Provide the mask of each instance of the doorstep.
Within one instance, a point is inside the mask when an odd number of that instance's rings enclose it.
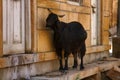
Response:
[[[36,76],[32,76],[31,79],[32,80],[78,80],[83,79],[87,77],[89,77],[96,74],[100,74],[102,72],[107,71],[115,67],[116,66],[120,66],[120,59],[115,58],[111,57],[107,58],[105,58],[101,60],[88,64],[84,65],[85,67],[85,69],[81,71],[78,69],[75,70],[70,68],[68,71],[69,72],[64,73],[58,72],[60,71],[51,72],[44,74]]]

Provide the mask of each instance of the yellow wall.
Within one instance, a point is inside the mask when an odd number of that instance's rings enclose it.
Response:
[[[91,45],[91,9],[90,0],[84,0],[83,5],[78,6],[67,3],[67,0],[35,0],[31,0],[35,2],[32,5],[32,23],[33,32],[32,32],[34,37],[31,39],[33,39],[32,44],[33,42],[32,46],[34,46],[33,49],[33,51],[37,53],[42,53],[46,55],[44,56],[48,56],[49,53],[54,55],[55,51],[54,53],[53,38],[53,33],[52,31],[45,28],[46,20],[47,17],[49,13],[50,12],[46,9],[49,8],[55,13],[58,14],[65,14],[65,16],[66,17],[60,18],[60,20],[65,22],[78,21],[78,22],[82,23],[88,34],[88,37],[86,41],[87,49],[87,53],[92,53],[96,52],[105,51],[109,49],[109,35],[108,31],[110,22],[110,14],[109,10],[112,8],[109,8],[112,0],[108,0],[106,1],[108,2],[101,0],[102,4],[101,13],[101,19],[102,17],[101,26],[102,28],[101,33],[102,45],[98,45],[94,47],[92,46]]]
[[[115,27],[117,24],[117,10],[118,4],[118,0],[113,0],[112,10],[111,21],[111,26],[109,27]]]
[[[102,41],[102,45],[92,46],[91,45],[91,9],[90,0],[84,0],[84,2],[82,6],[77,6],[69,4],[66,1],[68,0],[31,0],[31,15],[32,37],[32,51],[40,54],[25,54],[20,56],[25,57],[26,61],[25,63],[23,64],[35,63],[32,61],[38,62],[48,60],[52,60],[57,58],[57,56],[55,54],[53,44],[53,33],[52,31],[45,28],[45,21],[49,13],[47,9],[47,8],[51,8],[52,11],[58,14],[65,14],[65,17],[59,19],[62,21],[66,22],[77,21],[83,24],[88,34],[88,37],[86,41],[87,47],[87,54],[92,53],[100,53],[106,51],[108,51],[110,47],[108,44],[109,44],[109,35],[108,31],[110,23],[110,13],[112,9],[110,7],[112,0],[105,0],[107,1],[102,0],[101,18],[102,18],[101,23],[102,30],[101,31],[102,35],[101,33]],[[3,47],[2,43],[2,15],[1,11],[2,7],[2,0],[0,0],[0,54],[1,56]],[[11,66],[8,59],[3,57],[1,57],[0,60],[0,68],[4,68],[5,66],[9,67]],[[29,60],[30,58],[30,62],[28,60]],[[20,65],[22,64],[17,64]],[[27,56],[27,60],[26,58]],[[14,55],[13,56],[14,58]],[[20,59],[21,61],[21,58]],[[12,64],[12,61],[11,62]]]
[[[49,30],[45,28],[45,24],[46,24],[45,22],[47,17],[49,13],[47,9],[47,8],[51,8],[51,9],[54,13],[61,14],[65,14],[65,17],[59,19],[62,21],[66,22],[77,21],[81,23],[82,23],[88,34],[88,37],[86,41],[87,47],[90,46],[90,39],[91,41],[90,36],[91,36],[90,33],[90,9],[91,11],[90,6],[90,0],[89,2],[85,0],[86,1],[82,4],[85,6],[78,6],[72,5],[67,3],[67,0],[61,0],[57,1],[53,0],[37,0],[36,9],[36,17],[37,15],[36,20],[37,21],[36,24],[37,24],[36,27],[36,36],[35,34],[36,38],[36,45],[34,44],[32,44],[36,46],[36,47],[35,51],[38,52],[43,52],[54,51],[53,42],[53,35],[52,31]]]
[[[107,1],[102,0],[102,23],[101,21],[102,27],[102,44],[105,45],[109,45],[109,31],[108,31],[111,23],[110,20],[111,20],[112,6],[112,2],[115,0],[105,0]]]

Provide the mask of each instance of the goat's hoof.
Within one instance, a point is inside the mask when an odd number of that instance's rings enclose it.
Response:
[[[83,70],[84,69],[83,65],[81,68],[80,66],[80,70]]]

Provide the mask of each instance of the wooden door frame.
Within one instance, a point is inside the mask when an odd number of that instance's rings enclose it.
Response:
[[[37,13],[37,4],[36,0],[30,0],[31,2],[31,46],[32,52],[36,53],[37,51],[37,45],[36,47],[37,43],[36,37],[37,35],[37,29],[36,31],[37,23],[37,15],[36,17]]]
[[[98,0],[95,7],[92,8],[96,8],[96,15],[98,16],[96,17],[97,19],[96,19],[97,21],[96,21],[96,33],[95,34],[96,34],[96,44],[92,44],[94,42],[91,40],[91,45],[96,46],[96,45],[101,45],[102,42],[101,42],[101,38],[103,38],[101,37],[102,35],[101,35],[101,32],[102,32],[102,27],[101,26],[102,23],[101,23],[102,15],[101,14],[102,14],[102,10],[101,10],[102,8],[101,8],[102,6],[101,5],[102,2],[101,2],[102,0]],[[91,29],[92,29],[92,24],[91,24]],[[91,15],[92,15],[92,12],[91,12]],[[92,21],[92,18],[91,18],[91,21]],[[91,36],[91,39],[92,39],[92,36]],[[92,3],[92,2],[91,2]],[[97,8],[96,7],[97,7]],[[92,17],[92,16],[91,17]],[[91,30],[92,31],[92,30]],[[92,32],[91,32],[92,33]]]
[[[118,4],[117,15],[117,36],[120,37],[120,0],[118,0]]]
[[[25,52],[27,53],[31,53],[31,0],[25,0]]]
[[[2,30],[3,32],[2,27],[2,0],[0,0],[0,56],[4,55],[3,54],[3,37],[2,34],[3,36]]]
[[[97,20],[98,24],[96,25],[98,25],[97,32],[98,32],[97,37],[97,45],[102,45],[102,0],[98,0],[97,5],[98,5],[97,16],[98,14],[98,19]]]

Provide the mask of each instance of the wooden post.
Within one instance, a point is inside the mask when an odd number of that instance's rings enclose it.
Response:
[[[118,12],[117,17],[117,37],[113,37],[112,41],[113,47],[113,56],[119,58],[120,58],[120,46],[119,48],[120,42],[120,0],[118,0],[118,6],[117,11],[118,9],[117,14]]]
[[[118,0],[118,13],[117,17],[118,15],[117,20],[117,36],[120,37],[120,0]]]
[[[91,79],[96,80],[102,80],[101,76],[101,72],[99,72],[91,77],[93,78]]]
[[[2,56],[3,52],[3,42],[2,31],[3,31],[2,28],[2,0],[0,0],[0,56]]]
[[[36,52],[37,51],[36,48],[37,50],[36,44],[37,40],[36,42],[36,32],[37,34],[36,28],[37,24],[35,23],[37,22],[36,19],[37,10],[37,6],[36,3],[37,5],[36,0],[31,0],[31,44],[32,52]]]
[[[98,72],[96,75],[96,79],[94,80],[101,80],[101,72]]]
[[[120,37],[113,37],[112,40],[113,48],[112,53],[113,51],[113,55],[111,55],[117,58],[120,58],[120,46],[119,48],[120,44]]]
[[[25,44],[26,46],[25,47],[26,53],[31,53],[31,6],[32,8],[31,3],[30,1],[32,0],[24,0],[25,2],[25,29],[26,27],[25,32],[25,36],[26,40],[25,38]]]

